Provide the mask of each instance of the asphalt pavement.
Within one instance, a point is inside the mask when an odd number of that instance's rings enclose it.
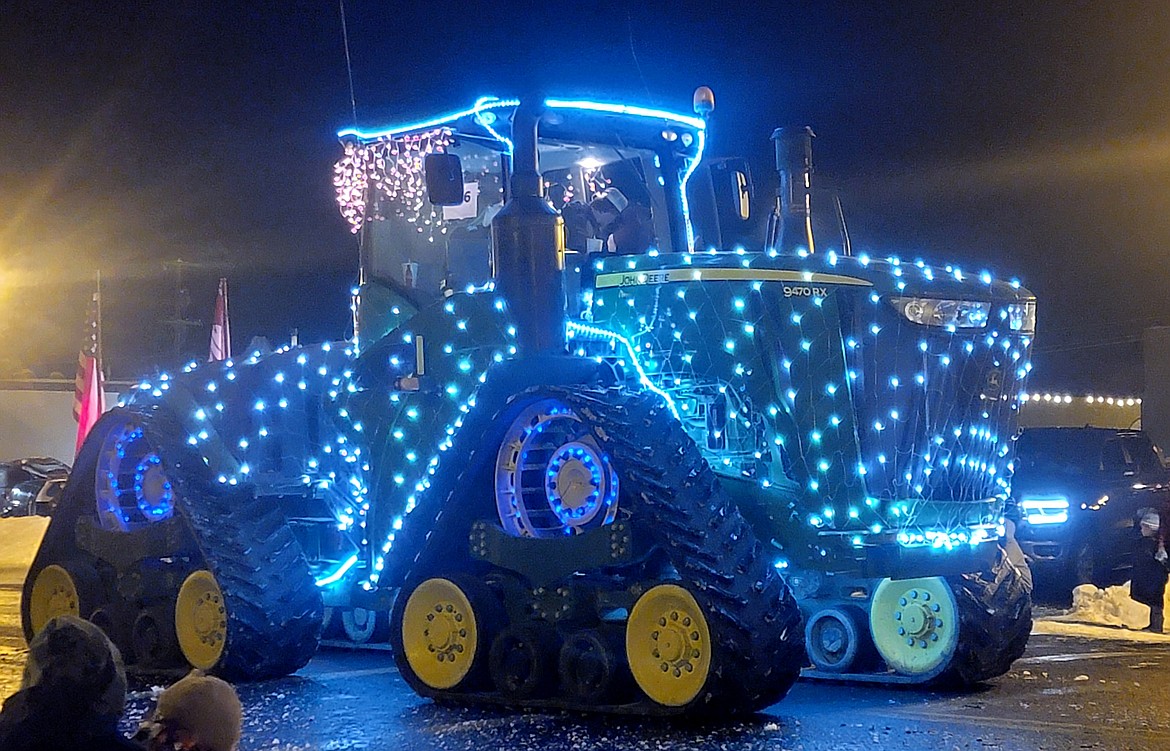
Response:
[[[695,749],[705,751],[832,749],[912,749],[916,751],[974,749],[1164,749],[1170,746],[1170,643],[1136,643],[1106,631],[1107,639],[1034,634],[1026,654],[1009,674],[976,691],[958,694],[885,687],[801,682],[784,701],[750,719],[707,725],[558,713],[523,713],[439,706],[416,697],[397,674],[388,653],[325,649],[301,673],[288,678],[237,687],[245,706],[246,724],[241,751],[308,749],[343,751],[351,749],[546,750],[554,751]],[[19,631],[18,584],[0,581],[0,697],[17,690],[25,645]],[[149,710],[159,689],[153,681],[135,678],[124,724],[129,732]]]

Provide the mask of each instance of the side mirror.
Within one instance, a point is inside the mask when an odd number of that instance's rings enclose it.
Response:
[[[463,172],[459,156],[455,154],[441,153],[429,153],[424,158],[424,177],[428,198],[432,204],[440,206],[459,206],[465,201],[464,191]]]
[[[754,191],[750,169],[746,159],[736,157],[719,160],[711,164],[711,173],[717,207],[721,225],[737,222],[747,222],[750,218],[750,206]]]

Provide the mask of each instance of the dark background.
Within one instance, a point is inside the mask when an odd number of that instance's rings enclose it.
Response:
[[[819,174],[841,190],[856,251],[926,258],[1022,278],[1041,300],[1034,388],[1132,393],[1142,390],[1140,334],[1145,326],[1170,322],[1167,300],[1170,187],[1170,5],[1163,2],[940,3],[445,2],[410,3],[345,0],[358,122],[370,127],[464,107],[482,94],[512,95],[538,87],[553,94],[630,100],[688,112],[694,86],[709,84],[718,97],[709,154],[751,157],[761,193],[773,190],[768,135],[776,125],[813,125]],[[90,283],[100,267],[105,293],[106,365],[116,378],[173,364],[172,332],[159,322],[175,312],[175,273],[162,262],[179,258],[205,266],[186,269],[193,318],[210,319],[217,276],[229,276],[235,348],[259,333],[280,344],[296,326],[304,342],[348,335],[348,289],[356,274],[356,243],[336,210],[330,177],[339,151],[334,132],[353,122],[337,1],[266,3],[18,3],[0,11],[0,367],[72,373]],[[190,336],[191,353],[206,355],[206,325]]]

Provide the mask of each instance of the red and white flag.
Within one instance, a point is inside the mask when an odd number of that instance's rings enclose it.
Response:
[[[79,451],[89,431],[105,411],[104,382],[101,364],[99,320],[100,293],[93,293],[88,316],[86,334],[79,352],[78,365],[75,381],[75,396],[73,408],[73,415],[78,424],[75,453]]]
[[[221,361],[231,358],[231,345],[227,295],[227,278],[220,278],[219,283],[211,332],[210,342],[209,361]]]

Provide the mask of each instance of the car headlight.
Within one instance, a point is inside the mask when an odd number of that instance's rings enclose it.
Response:
[[[1019,503],[1019,507],[1025,520],[1031,525],[1056,524],[1067,522],[1069,504],[1067,499],[1063,496],[1034,496],[1022,498]]]
[[[965,329],[986,327],[988,320],[991,306],[990,302],[983,302],[959,300],[946,300],[927,298],[893,298],[891,302],[905,318],[916,324],[942,327],[946,326]]]
[[[1009,304],[1006,308],[1008,324],[1011,330],[1016,331],[1032,332],[1035,331],[1036,318],[1036,305],[1034,301]]]

